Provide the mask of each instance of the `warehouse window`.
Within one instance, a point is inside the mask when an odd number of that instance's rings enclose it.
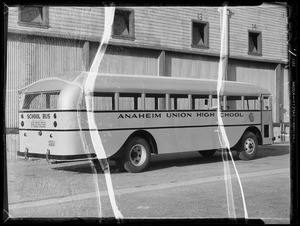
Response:
[[[261,32],[255,31],[249,31],[248,36],[248,54],[257,55],[262,55],[262,36]]]
[[[116,38],[126,38],[133,39],[134,37],[134,11],[130,9],[116,9],[115,12],[114,20],[113,25],[113,37]]]
[[[48,28],[49,26],[49,18],[48,7],[42,6],[23,6],[19,7],[19,15],[18,24],[24,26],[30,26],[44,28]]]
[[[208,48],[209,46],[209,26],[208,22],[206,22],[192,21],[192,46],[195,47]]]

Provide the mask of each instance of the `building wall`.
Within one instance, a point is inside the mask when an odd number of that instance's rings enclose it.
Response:
[[[141,47],[147,47],[180,51],[189,51],[197,53],[219,55],[220,47],[220,14],[217,7],[131,7],[134,9],[135,31],[135,40],[111,39],[111,43]],[[266,60],[287,61],[288,56],[287,47],[287,8],[281,5],[277,5],[263,4],[263,5],[252,7],[229,7],[230,13],[229,25],[230,29],[229,34],[229,39],[230,53],[231,57],[244,57],[248,59],[259,60]],[[63,37],[95,41],[100,41],[104,27],[104,9],[100,7],[49,7],[49,21],[50,27],[46,29],[31,28],[19,26],[17,22],[18,18],[18,12],[17,7],[10,8],[9,15],[9,31],[13,31],[29,33],[38,33],[42,35]],[[209,49],[202,49],[191,47],[191,20],[197,20],[201,14],[201,20],[209,22]],[[263,56],[252,56],[248,55],[248,30],[254,30],[262,31],[262,36]]]
[[[196,78],[217,79],[218,77],[218,66],[219,60],[217,57],[201,56],[202,55],[189,54],[170,52],[166,53],[166,76],[177,77],[187,77]]]
[[[100,65],[99,72],[104,73],[128,74],[141,75],[150,75],[155,76],[158,72],[158,61],[159,51],[145,49],[124,47],[118,46],[108,46],[105,53]],[[94,57],[98,48],[99,44],[91,44],[90,47],[90,60],[91,58],[90,65]]]

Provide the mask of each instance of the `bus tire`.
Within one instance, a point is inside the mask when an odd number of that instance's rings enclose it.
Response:
[[[145,139],[138,137],[134,137],[128,141],[125,147],[125,156],[123,159],[123,165],[124,167],[128,172],[135,173],[141,172],[145,170],[148,166],[150,162],[151,153],[149,144],[148,143]]]
[[[256,155],[258,150],[258,141],[256,135],[251,132],[247,131],[243,136],[241,142],[241,150],[237,151],[237,153],[238,157],[242,160],[251,160],[251,159],[255,158]]]
[[[207,150],[203,151],[198,151],[201,156],[205,157],[209,157],[213,156],[216,152],[216,150]]]

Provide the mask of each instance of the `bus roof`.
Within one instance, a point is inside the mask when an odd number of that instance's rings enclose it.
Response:
[[[94,92],[111,92],[134,93],[146,93],[161,94],[165,93],[176,94],[206,94],[217,95],[217,80],[187,78],[169,77],[147,76],[130,75],[110,74],[102,74],[97,75],[94,88]],[[37,92],[49,92],[53,90],[60,90],[67,85],[78,85],[82,87],[89,72],[67,72],[59,75],[55,77],[51,77],[40,80],[20,90],[20,91],[32,93]],[[271,95],[271,94],[267,89],[251,84],[239,82],[227,81],[223,82],[224,87],[221,95],[234,96],[236,95],[241,96],[257,96],[261,94]]]

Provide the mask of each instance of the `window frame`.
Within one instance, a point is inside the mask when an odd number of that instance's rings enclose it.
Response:
[[[191,47],[199,48],[204,49],[209,49],[209,23],[208,21],[196,20],[192,19],[194,20],[191,20]],[[194,43],[194,24],[200,24],[204,25],[204,37],[203,44],[198,44]]]
[[[248,30],[248,53],[249,55],[262,56],[262,33],[261,31],[253,30]],[[250,34],[257,34],[257,51],[250,51]]]
[[[135,18],[134,11],[133,9],[123,8],[116,8],[115,11],[114,19],[112,27],[112,38],[121,39],[131,40],[135,40]],[[129,12],[129,35],[120,35],[114,34],[115,18],[116,12],[118,11],[122,11]]]
[[[49,24],[49,8],[48,6],[32,5],[34,6],[29,5],[23,7],[35,7],[42,8],[42,22],[36,22],[22,21],[22,6],[19,6],[18,9],[18,25],[23,26],[31,27],[42,28],[48,29],[50,27]]]

